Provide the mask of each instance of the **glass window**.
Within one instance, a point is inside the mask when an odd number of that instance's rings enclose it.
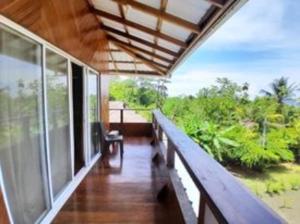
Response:
[[[43,115],[42,86],[42,56],[41,58],[42,46],[13,32],[0,24],[0,161],[3,174],[4,182],[10,208],[13,217],[14,223],[31,224],[37,221],[49,208],[49,190],[47,186],[47,182],[45,154]]]
[[[48,126],[49,145],[50,157],[51,173],[53,194],[56,198],[62,190],[71,179],[72,178],[71,167],[70,138],[70,128],[69,105],[68,82],[68,61],[63,57],[47,49],[46,52],[46,62],[47,104]]]
[[[89,142],[89,147],[91,151],[91,158],[92,158],[99,152],[100,148],[100,140],[99,131],[97,131],[97,122],[99,121],[98,94],[98,86],[99,88],[98,81],[98,76],[97,74],[93,72],[89,72],[88,77],[88,121],[89,138],[88,136]]]

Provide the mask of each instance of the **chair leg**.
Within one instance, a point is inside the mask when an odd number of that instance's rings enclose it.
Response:
[[[120,150],[121,158],[123,158],[124,150],[123,142],[124,141],[120,142]]]

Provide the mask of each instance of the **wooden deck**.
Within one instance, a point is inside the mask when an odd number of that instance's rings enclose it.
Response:
[[[133,223],[170,223],[174,224],[183,222],[175,196],[171,191],[168,198],[163,202],[158,202],[156,195],[159,189],[168,179],[167,175],[160,174],[155,165],[151,163],[152,149],[149,138],[127,138],[125,142],[123,163],[120,163],[119,152],[110,160],[111,168],[101,168],[98,162],[72,195],[54,220],[54,223]]]

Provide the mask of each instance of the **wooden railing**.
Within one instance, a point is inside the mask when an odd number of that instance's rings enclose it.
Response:
[[[150,116],[151,114],[152,109],[151,111],[151,109],[135,108],[137,109],[125,108],[110,108],[109,111],[114,111],[119,112],[120,118],[119,116],[120,120],[119,118],[119,123],[125,123],[126,118],[125,120],[124,117],[124,112],[127,112],[131,111],[133,112],[137,112],[138,115],[138,112],[144,112],[149,113]],[[131,123],[137,122],[133,120],[130,120],[126,122]],[[149,121],[146,121],[148,119],[146,118],[145,117],[145,122],[143,123],[147,123]]]
[[[140,137],[144,136],[151,137],[152,135],[151,114],[151,110],[149,109],[131,109],[125,108],[115,109],[111,108],[110,111],[115,113],[110,115],[114,116],[114,120],[110,118],[110,129],[113,130],[119,130],[124,136],[133,137]],[[145,117],[144,119],[142,115],[138,114],[140,113],[144,113],[144,115],[147,115],[148,119]],[[131,112],[135,113],[133,117],[132,116],[133,113],[129,113]],[[137,117],[138,115],[138,119],[136,119]]]
[[[153,123],[152,123],[156,146],[163,150],[167,151],[165,160],[166,166],[170,175],[170,179],[177,197],[184,219],[186,223],[221,223],[244,224],[269,224],[286,223],[279,216],[266,206],[257,198],[245,188],[223,167],[210,156],[197,144],[179,129],[157,109],[153,113]],[[192,208],[186,193],[174,167],[175,161],[175,154],[177,154],[199,191],[200,192],[199,215],[196,215]],[[163,134],[167,140],[167,144],[163,144]]]

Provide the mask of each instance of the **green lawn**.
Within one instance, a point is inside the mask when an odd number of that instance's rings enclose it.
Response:
[[[288,190],[299,190],[300,186],[300,165],[290,163],[286,163],[268,168],[263,172],[258,172],[249,170],[245,170],[236,168],[229,168],[230,171],[238,178],[258,196],[261,197],[265,194],[274,195],[282,193]]]
[[[300,165],[290,163],[286,163],[269,168],[262,173],[249,170],[244,170],[240,168],[232,167],[228,168],[233,174],[235,176],[254,193],[259,197],[270,207],[279,214],[286,220],[290,223],[296,224],[300,223]]]

